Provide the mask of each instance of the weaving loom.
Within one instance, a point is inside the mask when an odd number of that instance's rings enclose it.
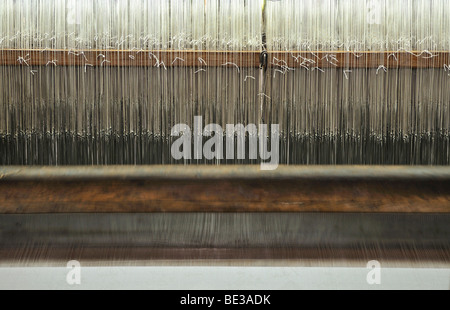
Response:
[[[260,260],[266,265],[297,262],[304,265],[331,264],[349,266],[377,259],[388,265],[450,268],[450,7],[447,0],[279,0],[226,0],[3,0],[0,6],[0,254],[0,265],[60,264],[74,259],[93,264],[195,264],[231,264]]]

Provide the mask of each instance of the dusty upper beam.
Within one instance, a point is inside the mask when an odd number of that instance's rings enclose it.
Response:
[[[282,166],[274,171],[260,171],[258,166],[229,166],[225,167],[191,166],[144,166],[140,167],[61,167],[57,168],[9,167],[0,168],[0,213],[7,214],[40,213],[91,213],[180,212],[355,212],[450,213],[450,167],[409,167],[315,166]]]
[[[169,67],[173,66],[198,67],[226,67],[260,67],[260,51],[168,51],[104,50],[73,51],[63,50],[43,50],[5,49],[0,51],[0,65],[59,66],[152,66]],[[367,51],[363,52],[329,51],[270,51],[268,55],[268,65],[274,67],[286,66],[292,68],[311,68],[315,67],[324,68],[378,68],[382,66],[389,68],[442,68],[450,63],[450,52],[421,52],[417,51],[407,52],[390,51],[382,52]]]

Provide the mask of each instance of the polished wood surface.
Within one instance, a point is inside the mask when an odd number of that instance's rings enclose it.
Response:
[[[301,167],[280,167],[274,171],[259,171],[259,166],[231,166],[227,167],[177,166],[173,167],[157,166],[146,167],[58,168],[2,168],[0,172],[0,213],[40,213],[173,212],[407,212],[446,213],[450,212],[450,167],[410,167]]]

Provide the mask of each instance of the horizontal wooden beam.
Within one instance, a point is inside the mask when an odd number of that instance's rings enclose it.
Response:
[[[71,50],[2,49],[0,53],[0,65],[47,66],[100,66],[123,67],[151,66],[163,68],[172,67],[253,67],[260,67],[260,51],[216,51],[186,50],[182,51],[170,50],[149,51],[127,50]],[[444,51],[432,52],[378,51],[349,52],[344,51],[269,51],[268,56],[268,65],[275,68],[300,68],[311,69],[316,67],[321,68],[384,68],[382,66],[389,68],[443,68],[450,64],[450,52]]]
[[[323,51],[313,52],[302,51],[298,52],[271,52],[269,56],[272,66],[286,65],[287,67],[330,68],[373,68],[378,69],[387,68],[440,68],[444,69],[444,65],[448,65],[450,58],[450,52],[420,52],[416,51],[410,52],[380,51],[381,52],[372,51],[356,52],[334,51]]]
[[[411,168],[399,167],[340,167],[314,166],[280,167],[274,171],[259,171],[259,166],[200,167],[190,166],[148,166],[146,167],[106,167],[30,168],[6,167],[0,168],[0,213],[6,214],[23,213],[98,213],[115,212],[124,213],[147,212],[403,212],[450,213],[450,167]]]
[[[110,66],[114,67],[125,66],[135,67],[142,66],[153,66],[162,68],[166,67],[203,67],[234,66],[231,62],[236,64],[240,67],[259,67],[259,52],[193,51],[150,51],[108,50],[73,51],[61,50],[0,50],[0,64],[5,65],[54,66],[94,66]]]

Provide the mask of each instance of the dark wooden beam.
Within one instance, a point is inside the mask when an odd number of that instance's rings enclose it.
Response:
[[[92,213],[117,212],[121,213],[150,212],[407,212],[446,213],[450,212],[450,167],[411,168],[401,167],[338,167],[314,166],[280,167],[274,171],[259,171],[259,166],[223,166],[219,167],[191,166],[148,166],[142,167],[49,168],[28,168],[6,167],[0,169],[0,213],[6,214],[23,213]]]
[[[140,66],[179,67],[237,67],[260,67],[260,51],[199,51],[187,50],[183,51],[167,50],[152,51],[124,50],[90,50],[86,51],[18,49],[2,49],[0,53],[0,65],[59,66],[110,66],[114,67],[127,66],[135,67]],[[400,51],[387,51],[383,52],[369,51],[358,52],[336,51],[269,51],[268,56],[268,65],[275,68],[285,66],[291,68],[306,68],[311,69],[315,67],[324,68],[378,68],[382,66],[389,68],[443,68],[450,63],[450,52],[445,51],[429,52],[414,51],[410,52]]]

